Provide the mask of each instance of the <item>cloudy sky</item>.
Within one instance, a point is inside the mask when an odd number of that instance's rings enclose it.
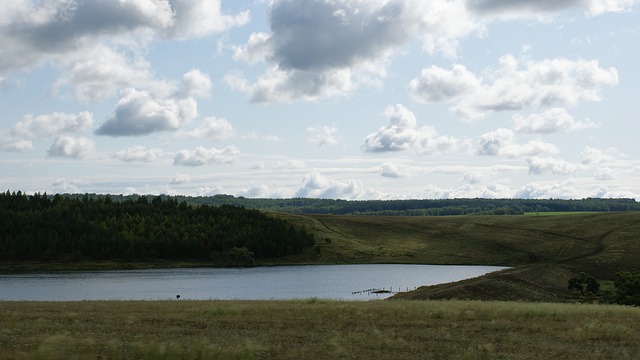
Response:
[[[640,85],[640,0],[205,0],[4,0],[0,17],[0,189],[24,192],[201,195],[227,194],[249,197],[309,197],[359,199],[450,198],[468,197],[525,198],[640,197],[639,95]]]

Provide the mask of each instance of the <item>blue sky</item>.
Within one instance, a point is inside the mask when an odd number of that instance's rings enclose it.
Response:
[[[104,0],[10,0],[3,3],[0,30],[0,189],[24,192],[201,195],[227,194],[250,197],[310,197],[355,199],[456,198],[464,197],[527,198],[640,197],[640,157],[637,98],[640,81],[640,21],[638,0],[276,0],[272,1]]]

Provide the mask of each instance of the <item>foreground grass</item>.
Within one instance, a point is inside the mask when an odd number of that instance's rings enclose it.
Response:
[[[311,300],[301,301],[172,301],[148,302],[4,302],[0,308],[0,359],[207,359],[211,358],[248,359],[261,358],[294,359],[306,358],[317,359],[339,358],[394,359],[530,359],[551,358],[574,359],[632,359],[640,353],[640,309],[620,306],[518,303],[511,302],[431,301],[418,302],[396,301],[349,302]]]

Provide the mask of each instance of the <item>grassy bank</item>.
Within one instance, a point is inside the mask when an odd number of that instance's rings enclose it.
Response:
[[[310,358],[317,359],[344,358],[365,359],[537,359],[542,358],[583,359],[633,359],[640,351],[640,309],[619,306],[515,303],[511,302],[430,301],[420,302],[395,301],[345,302],[308,300],[304,301],[181,301],[145,302],[5,302],[0,309],[0,359],[92,359],[99,358],[122,359],[200,359],[215,358],[244,359],[267,358],[290,359]]]

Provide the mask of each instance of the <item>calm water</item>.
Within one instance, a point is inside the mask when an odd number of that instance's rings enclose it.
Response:
[[[175,299],[178,293],[182,299],[236,299],[257,300],[315,298],[349,300],[369,300],[386,298],[392,294],[372,294],[368,289],[385,289],[393,292],[411,290],[419,286],[450,282],[479,276],[486,273],[503,269],[502,267],[486,266],[382,265],[316,265],[310,266],[286,266],[233,269],[200,268],[184,269],[164,269],[51,273],[0,275],[0,300],[66,301],[81,300],[158,300]]]

